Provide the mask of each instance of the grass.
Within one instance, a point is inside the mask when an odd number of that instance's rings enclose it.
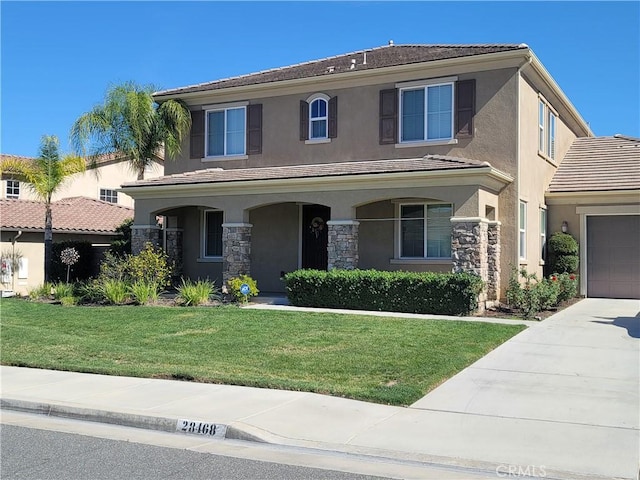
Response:
[[[2,345],[0,360],[1,364],[114,375],[166,378],[315,392],[393,405],[409,405],[450,377],[522,330],[523,326],[436,320],[423,320],[340,315],[336,314],[248,310],[235,307],[183,308],[132,306],[108,307],[64,307],[15,299],[3,299],[0,306]]]

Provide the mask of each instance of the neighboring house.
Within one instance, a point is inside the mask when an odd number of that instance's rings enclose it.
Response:
[[[0,199],[0,250],[4,265],[11,252],[21,252],[22,258],[17,272],[4,271],[1,279],[1,290],[11,290],[24,295],[28,290],[43,283],[44,275],[44,238],[45,208],[44,203],[30,200]],[[133,209],[94,199],[83,197],[75,197],[52,202],[53,238],[54,243],[66,241],[90,241],[100,252],[115,236],[115,228],[133,216]]]
[[[556,225],[566,221],[568,230],[580,243],[580,260],[581,294],[592,297],[640,298],[640,139],[619,135],[611,137],[581,138],[575,140],[552,180],[546,196],[550,214],[550,222]]]
[[[133,208],[133,200],[130,196],[118,191],[121,184],[137,180],[137,173],[130,166],[126,158],[110,154],[100,156],[96,162],[94,168],[88,168],[85,172],[72,175],[55,194],[53,198],[54,201],[64,198],[80,196],[102,200],[111,203]],[[25,183],[9,172],[2,172],[0,198],[13,199],[33,200],[37,199]],[[163,175],[163,158],[155,158],[152,163],[145,171],[144,178],[153,178]],[[26,162],[33,161],[33,158],[2,154],[1,158],[17,158]]]
[[[183,155],[164,167],[167,176],[125,184],[122,189],[136,201],[132,248],[139,250],[146,241],[165,244],[168,254],[182,266],[184,276],[224,280],[244,272],[256,279],[262,291],[284,292],[281,274],[301,268],[348,268],[426,271],[472,271],[486,280],[485,299],[503,299],[512,266],[543,274],[545,238],[560,229],[564,216],[550,214],[545,194],[561,162],[577,138],[594,136],[586,123],[527,45],[390,45],[271,70],[155,93],[155,100],[182,99],[192,111],[192,132],[183,145]],[[164,232],[156,224],[156,215],[165,216]]]

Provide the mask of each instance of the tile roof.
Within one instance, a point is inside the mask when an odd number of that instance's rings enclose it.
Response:
[[[116,227],[127,219],[132,218],[134,213],[133,209],[102,201],[85,197],[73,197],[60,200],[52,203],[53,233],[86,233],[109,234],[114,232]],[[32,230],[40,231],[44,230],[45,210],[44,203],[30,200],[8,199],[0,199],[0,228],[12,230]]]
[[[524,44],[480,44],[458,45],[395,45],[390,45],[343,54],[326,58],[214,81],[156,92],[154,96],[160,97],[170,95],[199,92],[227,88],[306,78],[324,76],[347,72],[351,70],[359,71],[387,67],[455,58],[517,50],[525,50],[529,47]]]
[[[640,190],[640,139],[621,135],[617,135],[609,137],[585,137],[576,139],[557,170],[548,189],[549,193],[601,191]]]
[[[118,163],[128,161],[127,157],[120,154],[112,153],[108,153],[104,154],[97,155],[93,160],[86,158],[87,168],[91,168],[92,166],[99,167],[104,164],[113,163]],[[32,162],[38,159],[35,157],[28,157],[19,155],[5,154],[0,154],[0,161],[7,159],[10,160],[17,160],[27,162]],[[164,162],[164,151],[159,151],[155,153],[155,160],[159,162]]]
[[[323,177],[420,171],[441,171],[488,167],[490,163],[468,159],[436,155],[427,155],[421,158],[363,161],[321,164],[231,169],[214,168],[189,172],[133,182],[124,184],[122,188],[146,186],[236,182],[241,181],[252,181]]]

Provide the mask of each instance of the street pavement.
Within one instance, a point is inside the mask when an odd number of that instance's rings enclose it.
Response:
[[[381,405],[309,393],[151,379],[117,377],[1,366],[1,407],[174,432],[183,420],[218,424],[227,438],[260,441],[282,445],[320,449],[447,466],[485,472],[488,477],[606,478],[637,479],[640,462],[640,302],[635,300],[586,299],[526,329],[407,408]]]

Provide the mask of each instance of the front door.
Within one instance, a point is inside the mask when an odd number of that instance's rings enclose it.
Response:
[[[323,270],[327,270],[327,244],[328,240],[327,221],[330,220],[330,208],[322,205],[303,205],[302,210],[302,268]]]

